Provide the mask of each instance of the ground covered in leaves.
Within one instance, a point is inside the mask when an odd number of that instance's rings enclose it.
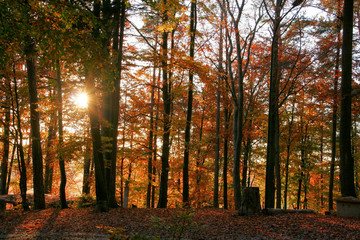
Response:
[[[260,214],[246,217],[237,215],[235,210],[212,209],[184,210],[178,209],[143,209],[139,208],[123,209],[113,209],[106,213],[94,213],[92,208],[80,209],[63,209],[50,208],[43,210],[22,211],[16,210],[0,212],[0,239],[125,239],[355,239],[360,239],[360,220],[356,219],[312,214],[282,214],[271,216]]]

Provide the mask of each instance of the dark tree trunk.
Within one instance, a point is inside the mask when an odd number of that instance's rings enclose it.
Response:
[[[229,128],[230,112],[226,106],[224,111],[225,119],[225,126],[224,149],[224,157],[223,176],[223,199],[224,209],[228,209],[228,181],[227,177],[228,169],[228,132]]]
[[[195,191],[195,204],[196,208],[199,208],[201,205],[200,199],[201,195],[201,191],[202,192],[200,187],[201,179],[201,173],[200,169],[203,165],[204,162],[202,158],[203,158],[201,152],[201,144],[198,144],[196,160],[196,169],[195,174],[196,178]],[[198,142],[201,143],[203,135],[203,130],[205,114],[205,107],[203,107],[202,112],[200,123],[199,135],[199,139]]]
[[[343,197],[348,196],[352,196],[356,197],[354,178],[354,160],[351,147],[351,129],[352,125],[351,114],[352,116],[351,110],[352,102],[351,98],[352,90],[352,48],[353,26],[353,0],[345,0],[343,14],[343,34],[342,57],[342,71],[341,94],[341,109],[340,132],[340,172],[341,194]]]
[[[2,154],[1,167],[0,192],[0,195],[5,194],[7,194],[7,189],[6,187],[7,183],[8,169],[10,142],[10,109],[11,103],[10,105],[11,87],[9,81],[10,80],[6,78],[5,83],[5,97],[5,104],[1,107],[4,109],[5,115],[5,120],[3,123],[4,130],[2,138],[3,144]],[[5,209],[6,207],[6,203],[0,203],[0,209]]]
[[[288,121],[288,134],[286,150],[286,154],[285,173],[285,177],[284,196],[284,209],[287,209],[287,196],[288,190],[289,172],[289,168],[290,154],[292,139],[292,130],[294,118],[295,102],[295,100],[291,111],[291,119],[292,120]]]
[[[271,63],[270,84],[269,105],[268,128],[267,152],[266,169],[265,204],[265,208],[274,208],[275,204],[275,166],[279,160],[279,118],[278,114],[279,108],[279,68],[278,59],[279,49],[280,31],[280,27],[281,17],[280,16],[282,0],[277,0],[275,8],[275,18],[273,22],[273,31],[271,53]],[[279,186],[278,187],[278,191],[280,191]]]
[[[57,87],[57,91],[58,97],[57,95],[58,105],[58,127],[59,135],[58,150],[59,166],[61,178],[60,187],[60,197],[61,207],[62,209],[67,208],[68,208],[66,201],[66,176],[65,163],[63,155],[63,123],[62,110],[63,106],[62,99],[62,94],[61,73],[60,64],[59,60],[57,60],[56,65],[56,73]]]
[[[152,192],[153,174],[153,158],[155,158],[154,151],[153,143],[157,144],[154,141],[154,113],[155,95],[156,75],[156,67],[154,64],[153,71],[153,80],[151,88],[151,93],[150,114],[150,121],[149,142],[149,148],[148,169],[148,182],[147,191],[146,204],[147,208],[151,207]]]
[[[217,97],[216,118],[216,141],[215,158],[215,162],[214,193],[213,199],[214,203],[214,207],[218,208],[219,206],[219,173],[220,151],[220,124],[221,102],[221,94],[222,78],[223,68],[222,64],[223,60],[223,29],[222,25],[220,25],[220,29],[219,36],[220,34],[219,43],[219,49],[218,70],[219,72],[217,78],[218,82],[217,83]],[[220,23],[222,24],[224,20],[224,14],[222,10],[221,12],[221,16]]]
[[[107,164],[106,171],[106,175],[108,187],[108,199],[110,207],[118,207],[115,196],[116,190],[116,173],[117,151],[117,144],[118,128],[120,100],[120,84],[122,68],[123,46],[124,33],[125,23],[125,15],[126,5],[124,0],[116,1],[115,8],[113,46],[112,45],[113,50],[117,52],[117,60],[116,67],[118,74],[116,75],[113,83],[114,89],[106,93],[106,96],[108,96],[108,101],[105,101],[107,104],[104,110],[105,112],[104,116],[107,123],[111,123],[109,125],[105,124],[103,128],[104,132],[104,136],[110,139],[110,143],[111,149],[104,154],[105,158],[105,161],[111,164]]]
[[[193,74],[192,70],[189,70],[189,81],[188,98],[187,113],[185,133],[185,147],[184,154],[183,177],[183,206],[190,206],[189,197],[189,154],[190,150],[191,128],[192,115],[193,101]],[[196,11],[197,0],[191,1],[190,25],[190,59],[193,60],[195,52],[195,37],[197,21],[197,15]]]
[[[48,133],[46,149],[45,166],[45,172],[44,193],[49,195],[52,191],[53,173],[53,167],[55,155],[55,152],[53,147],[55,142],[56,135],[56,131],[55,127],[56,123],[55,112],[52,112],[50,116],[50,120],[48,129]]]
[[[90,145],[91,143],[88,139],[86,135],[85,138],[85,146],[84,161],[83,184],[82,193],[87,195],[90,194],[90,169],[91,161],[92,159],[90,154],[89,154],[91,149]],[[88,131],[89,130],[85,131],[88,132]]]
[[[16,155],[18,150],[17,147],[18,136],[16,136],[14,140],[13,146],[12,153],[9,165],[7,177],[6,192],[8,193],[9,191],[11,176],[13,165],[15,157],[15,153]]]
[[[333,105],[332,119],[332,123],[331,146],[331,158],[330,169],[329,192],[329,206],[328,210],[332,212],[334,208],[333,203],[334,176],[335,174],[336,151],[337,136],[337,130],[338,98],[338,84],[340,72],[339,67],[340,67],[340,63],[341,31],[341,23],[338,19],[336,30],[337,32],[336,47],[335,70],[334,76]],[[340,16],[341,12],[340,1],[338,1],[337,8],[337,15]]]
[[[19,142],[17,145],[17,154],[18,164],[20,175],[20,181],[19,185],[21,193],[22,203],[23,208],[24,210],[28,210],[29,208],[26,195],[27,189],[27,184],[26,186],[27,181],[26,166],[24,155],[23,142],[23,138],[21,124],[20,106],[19,104],[18,91],[16,78],[14,76],[14,84],[15,100],[16,108],[15,112],[16,112],[17,132],[19,138]],[[12,164],[13,160],[11,163],[10,169],[10,173],[11,173]],[[9,177],[8,181],[8,185],[10,180],[10,179]],[[17,142],[17,135],[16,137],[16,144]],[[15,74],[15,67],[14,69],[13,68]],[[15,113],[14,115],[15,118]],[[13,156],[14,158],[14,153]]]
[[[40,128],[40,121],[38,105],[37,87],[36,72],[36,56],[35,43],[31,40],[27,38],[25,52],[28,81],[28,85],[30,102],[31,130],[32,153],[33,167],[33,174],[34,196],[34,209],[44,209],[45,207],[44,182],[43,179],[43,162],[41,145]]]
[[[104,160],[102,150],[102,144],[100,130],[100,123],[99,116],[100,118],[100,113],[98,109],[95,91],[95,80],[92,73],[88,73],[86,79],[86,91],[89,97],[88,104],[88,108],[90,121],[93,150],[93,156],[95,167],[95,172],[96,204],[95,211],[99,212],[103,212],[108,211],[108,194],[105,173]]]
[[[251,147],[252,140],[250,136],[248,136],[246,142],[244,142],[244,162],[242,172],[242,188],[245,188],[247,185],[247,176],[249,161],[250,161]]]
[[[170,145],[170,137],[171,121],[170,117],[171,113],[171,86],[168,79],[168,65],[167,61],[168,43],[168,32],[164,31],[162,34],[162,44],[161,51],[162,59],[161,63],[163,79],[163,85],[162,89],[164,110],[163,117],[164,124],[163,129],[163,140],[161,161],[162,165],[161,169],[160,190],[159,197],[158,208],[167,208],[168,186],[169,163]],[[162,21],[165,25],[168,21],[168,14],[166,10],[162,14]],[[162,0],[163,4],[167,6],[167,0]]]

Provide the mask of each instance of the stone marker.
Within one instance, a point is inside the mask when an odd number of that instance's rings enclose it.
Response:
[[[337,215],[341,217],[354,217],[360,219],[360,199],[350,196],[346,196],[348,197],[341,197],[337,199],[336,198],[337,206]]]

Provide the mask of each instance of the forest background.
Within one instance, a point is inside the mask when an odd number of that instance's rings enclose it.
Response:
[[[154,1],[98,0],[28,1],[0,1],[1,80],[0,91],[1,177],[0,194],[22,194],[22,208],[28,209],[27,193],[33,193],[34,208],[45,208],[45,194],[54,194],[60,197],[61,207],[67,207],[68,199],[82,195],[96,196],[96,211],[107,211],[109,207],[136,205],[140,207],[176,207],[189,206],[198,208],[208,206],[240,209],[241,188],[252,186],[260,187],[262,207],[309,208],[319,211],[333,210],[333,199],[341,195],[358,195],[360,191],[359,128],[360,121],[359,77],[360,3],[356,1],[325,0],[315,1],[252,1],[228,0],[206,1],[196,0],[188,1],[168,0]],[[344,146],[344,137],[339,130],[348,127],[350,145]],[[350,72],[350,90],[343,92],[343,79],[348,79]],[[341,149],[349,149],[348,158],[340,158]],[[350,47],[350,70],[344,68]],[[347,98],[353,99],[351,105],[342,105]],[[350,44],[347,34],[351,30]],[[344,118],[351,122],[343,123]]]

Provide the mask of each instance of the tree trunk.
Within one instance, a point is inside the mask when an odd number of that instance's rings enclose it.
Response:
[[[9,165],[7,177],[6,190],[7,194],[9,191],[9,189],[11,177],[12,170],[15,156],[15,154],[17,154],[18,149],[17,145],[18,137],[16,136],[14,140],[13,146],[12,153],[10,161],[10,165]]]
[[[189,71],[189,81],[188,98],[187,113],[185,133],[185,147],[184,154],[183,177],[183,205],[188,207],[190,206],[189,197],[189,154],[190,150],[191,130],[192,113],[193,97],[193,73],[191,69]],[[190,59],[193,60],[195,52],[195,39],[197,20],[197,12],[196,14],[197,0],[191,1],[190,25]]]
[[[26,62],[28,81],[28,87],[30,100],[31,132],[32,151],[33,169],[33,175],[34,197],[34,209],[44,209],[45,207],[44,185],[43,176],[43,162],[41,145],[40,128],[40,121],[38,105],[37,87],[36,72],[36,56],[35,43],[31,40],[27,38],[25,52]]]
[[[351,149],[351,128],[352,124],[351,115],[352,115],[351,110],[352,102],[351,104],[352,85],[352,48],[353,26],[353,0],[345,0],[343,14],[343,34],[342,57],[342,71],[341,94],[341,109],[340,132],[340,172],[341,194],[343,197],[348,196],[356,197],[354,178],[354,160]]]
[[[224,14],[222,10],[221,12],[220,29],[219,36],[220,34],[219,43],[219,51],[218,70],[219,72],[217,78],[218,82],[217,83],[217,97],[216,118],[216,142],[215,157],[215,161],[214,194],[213,199],[214,203],[214,207],[217,208],[219,207],[219,202],[218,200],[219,196],[218,190],[219,192],[219,172],[220,150],[220,123],[221,101],[221,96],[222,76],[223,68],[222,64],[223,60],[223,28],[221,24],[223,23],[224,19]]]
[[[49,194],[52,192],[53,172],[53,167],[55,155],[55,152],[53,147],[55,140],[56,136],[56,132],[55,127],[56,123],[55,112],[52,112],[50,116],[50,120],[48,128],[48,133],[46,149],[45,166],[45,176],[44,189],[44,193]]]
[[[275,176],[274,172],[275,168],[275,164],[277,164],[279,160],[279,118],[278,114],[279,108],[279,70],[278,57],[279,51],[280,29],[280,25],[281,19],[280,15],[282,2],[281,0],[277,0],[275,8],[275,18],[273,22],[273,31],[271,53],[270,87],[269,102],[268,130],[267,151],[266,170],[265,203],[265,208],[274,208],[275,204]],[[278,187],[278,191],[280,191],[279,186]]]
[[[288,188],[289,172],[289,168],[290,154],[292,139],[292,130],[294,118],[295,102],[296,101],[294,101],[291,112],[291,119],[288,123],[288,136],[286,150],[286,156],[285,173],[285,177],[284,196],[284,209],[287,209],[287,198]]]
[[[154,63],[153,72],[153,80],[151,88],[151,93],[150,114],[150,121],[149,142],[149,148],[148,169],[148,184],[147,191],[146,204],[147,208],[151,207],[152,190],[153,176],[153,158],[155,158],[154,151],[153,143],[157,144],[154,141],[154,113],[155,95],[156,75],[156,67]],[[155,48],[156,50],[156,45]]]
[[[225,119],[225,130],[224,128],[225,133],[224,142],[224,157],[223,176],[223,199],[224,209],[228,209],[228,181],[227,177],[228,169],[228,135],[230,115],[231,114],[227,107],[226,106],[224,111]]]
[[[336,46],[335,71],[334,75],[333,106],[332,119],[332,123],[331,146],[331,158],[330,169],[329,192],[329,206],[328,210],[332,212],[334,208],[333,205],[333,196],[334,180],[335,168],[336,156],[337,130],[337,126],[338,92],[338,84],[340,72],[339,68],[340,64],[340,50],[341,42],[340,44],[341,38],[341,22],[338,21],[336,29],[337,33]],[[337,13],[339,17],[341,13],[340,1],[338,1],[337,9],[338,7]]]
[[[129,184],[130,184],[131,175],[132,171],[132,165],[130,161],[129,168],[129,172],[128,177],[125,182],[124,196],[123,207],[124,208],[128,208],[129,196],[130,188]]]
[[[91,150],[90,147],[91,141],[90,143],[86,135],[85,138],[85,145],[84,162],[83,183],[82,194],[86,194],[86,195],[90,194],[90,169],[91,161],[92,159],[90,154],[89,154]],[[87,131],[87,135],[88,133],[88,129]]]
[[[167,208],[168,186],[169,163],[170,145],[170,136],[171,122],[170,118],[171,110],[171,86],[168,79],[168,65],[167,61],[168,57],[167,55],[168,49],[168,32],[164,31],[162,34],[162,58],[161,62],[163,77],[163,85],[162,89],[164,110],[163,116],[164,120],[163,133],[163,140],[161,161],[162,165],[161,169],[160,190],[159,197],[158,208]],[[166,10],[162,14],[162,20],[163,24],[167,24],[168,18],[168,14]],[[162,0],[163,4],[167,6],[167,0]]]
[[[118,122],[119,120],[120,84],[122,68],[123,49],[123,45],[125,22],[125,13],[126,7],[125,0],[120,1],[116,1],[115,7],[114,26],[113,46],[112,47],[115,52],[117,52],[117,59],[116,68],[118,73],[115,77],[113,83],[114,89],[110,88],[110,91],[105,94],[109,99],[104,103],[108,103],[104,107],[105,115],[104,113],[105,121],[110,124],[105,124],[103,128],[104,132],[103,135],[109,139],[110,151],[107,151],[104,155],[106,159],[104,160],[111,164],[107,164],[106,171],[106,175],[108,187],[108,199],[110,207],[118,207],[115,196],[116,190],[116,173],[117,151]]]
[[[6,88],[5,97],[5,105],[2,106],[5,112],[5,120],[3,123],[4,130],[2,138],[3,144],[2,154],[1,167],[0,192],[0,195],[5,194],[7,194],[7,188],[6,190],[8,171],[8,165],[10,144],[10,109],[11,103],[10,105],[11,88],[10,83],[8,78],[6,78],[5,83],[5,90]],[[0,209],[5,209],[6,207],[6,203],[2,204],[0,202]]]
[[[27,184],[26,186],[27,181],[26,166],[24,154],[23,143],[23,138],[21,125],[20,104],[19,105],[18,91],[16,78],[14,76],[14,86],[15,98],[16,108],[15,113],[16,111],[17,127],[17,133],[19,137],[19,142],[17,145],[17,154],[18,164],[20,175],[20,181],[19,185],[21,193],[22,203],[23,208],[24,210],[28,210],[29,208],[27,200],[26,191],[27,193]],[[17,142],[17,135],[16,137],[16,144]],[[9,184],[10,179],[9,177],[8,182]],[[14,70],[15,73],[15,67],[13,70]],[[11,166],[12,168],[12,164],[11,162]]]
[[[246,142],[244,142],[244,162],[242,172],[242,188],[245,188],[247,185],[247,175],[249,162],[250,158],[251,148],[251,144],[252,140],[250,136],[248,136]],[[250,124],[249,128],[251,129],[251,126],[252,124],[250,119]]]
[[[201,144],[198,144],[197,154],[196,159],[196,169],[195,176],[196,174],[195,195],[195,204],[196,208],[199,208],[201,205],[201,200],[200,202],[201,194],[201,190],[200,186],[201,180],[201,173],[200,169],[203,165],[203,163],[201,151]],[[205,107],[203,107],[202,112],[200,123],[199,136],[199,143],[201,143],[203,134],[203,129],[205,113]]]
[[[104,212],[108,211],[108,197],[106,179],[105,175],[104,162],[102,150],[102,144],[100,130],[100,119],[99,121],[100,113],[98,110],[97,101],[95,91],[95,81],[92,73],[88,73],[86,79],[86,91],[89,97],[88,104],[88,108],[90,121],[91,131],[93,150],[93,156],[95,167],[95,177],[96,199],[96,204],[95,211],[100,212]]]
[[[62,110],[63,106],[62,99],[62,93],[61,74],[60,63],[58,59],[56,62],[56,73],[57,85],[58,114],[58,127],[59,135],[58,150],[59,166],[61,178],[60,187],[60,197],[61,207],[62,209],[67,208],[68,208],[66,201],[66,176],[65,163],[63,155],[63,125]]]

